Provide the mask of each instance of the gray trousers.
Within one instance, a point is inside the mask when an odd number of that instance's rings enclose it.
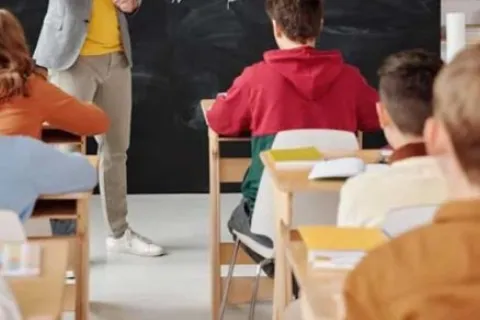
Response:
[[[130,136],[132,101],[132,95],[131,70],[123,53],[115,53],[97,56],[81,56],[72,67],[64,71],[49,70],[50,81],[68,93],[83,101],[93,102],[105,111],[110,119],[110,127],[108,133],[94,137],[98,144],[99,166],[99,180],[102,204],[102,208],[110,229],[110,233],[115,237],[121,237],[128,227],[127,218],[127,179],[126,170],[127,152],[130,140]]]

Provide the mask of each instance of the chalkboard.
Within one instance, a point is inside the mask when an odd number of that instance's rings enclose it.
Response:
[[[226,90],[244,67],[261,59],[263,51],[276,47],[271,32],[271,25],[265,12],[263,0],[143,0],[141,11],[129,18],[132,35],[134,65],[133,72],[134,104],[131,147],[129,153],[129,193],[206,192],[208,187],[208,172],[206,128],[198,105],[202,98],[214,97],[217,92]],[[326,0],[325,29],[318,41],[319,48],[329,49],[336,48],[342,51],[347,61],[358,66],[372,85],[377,85],[376,70],[383,59],[390,53],[409,48],[422,48],[439,53],[440,43],[440,0]],[[34,49],[48,0],[1,0],[2,4],[13,11],[23,23],[31,46]],[[373,135],[366,137],[366,146],[381,146],[384,142],[381,135]],[[245,146],[231,151],[236,154],[243,154],[249,150]]]

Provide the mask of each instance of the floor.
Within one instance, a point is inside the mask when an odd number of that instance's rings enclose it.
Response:
[[[93,197],[91,204],[91,320],[156,320],[160,319],[177,320],[189,319],[202,320],[211,320],[210,311],[208,249],[207,245],[209,229],[208,222],[208,195],[140,195],[129,197],[129,221],[134,229],[165,247],[171,254],[160,258],[145,258],[121,255],[111,256],[106,254],[104,242],[107,233],[100,208],[99,197]],[[229,213],[239,200],[239,195],[223,195],[222,200],[222,209],[224,220],[228,219]],[[228,310],[225,320],[247,319],[247,309],[243,307]],[[256,320],[271,319],[271,305],[265,304],[257,307]],[[227,239],[229,234],[224,229],[222,236]]]

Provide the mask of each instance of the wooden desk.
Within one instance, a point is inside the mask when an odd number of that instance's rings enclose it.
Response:
[[[67,269],[68,251],[69,246],[67,240],[63,239],[47,239],[45,240],[30,241],[40,245],[42,249],[41,258],[41,272],[39,276],[35,277],[6,277],[7,282],[10,286],[19,306],[22,315],[25,320],[41,319],[56,320],[60,319],[63,308],[65,293],[65,273]]]
[[[89,282],[89,201],[92,191],[79,193],[41,196],[35,206],[32,216],[33,219],[71,219],[76,220],[76,235],[69,238],[70,255],[68,261],[68,270],[74,270],[76,279],[74,284],[65,285],[65,272],[63,277],[63,281],[65,288],[64,311],[75,311],[75,316],[77,320],[83,320],[87,319],[89,311],[89,300],[88,296]],[[93,166],[97,166],[99,159],[95,156],[88,156],[88,160]],[[56,237],[51,238],[56,240]]]
[[[343,285],[347,272],[343,271],[314,269],[307,264],[307,251],[302,241],[293,241],[286,244],[286,259],[294,274],[298,283],[300,290],[301,298],[302,319],[305,320],[336,320],[343,319],[343,315],[344,311],[341,298]]]
[[[270,156],[268,151],[261,153],[262,162],[272,178],[273,183],[275,208],[275,270],[274,287],[273,320],[282,320],[285,309],[291,299],[292,289],[291,269],[286,260],[286,244],[289,238],[293,215],[292,211],[293,195],[296,192],[312,191],[316,192],[331,191],[340,191],[344,181],[333,181],[329,180],[317,181],[310,181],[308,178],[309,169],[302,169],[298,170],[294,169],[276,169],[275,163]],[[344,152],[330,153],[325,156],[328,158],[335,158],[349,156],[356,156],[361,158],[368,163],[378,163],[382,158],[380,150],[361,150],[356,152]]]
[[[64,131],[51,126],[47,123],[44,123],[42,130],[42,140],[46,143],[65,146],[71,147],[73,150],[78,151],[85,153],[86,149],[86,138],[70,133]]]

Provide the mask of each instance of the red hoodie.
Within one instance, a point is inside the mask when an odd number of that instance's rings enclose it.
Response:
[[[252,133],[252,165],[246,177],[243,186],[244,196],[254,202],[259,181],[263,168],[258,158],[260,152],[270,148],[275,134],[281,131],[293,129],[321,128],[343,130],[352,132],[361,131],[374,131],[380,129],[375,106],[378,96],[375,90],[367,84],[357,68],[344,63],[340,51],[322,51],[307,46],[299,48],[286,50],[274,50],[264,53],[264,61],[246,68],[242,74],[235,81],[225,96],[219,96],[207,115],[207,120],[210,127],[220,135],[235,136],[247,131]]]

